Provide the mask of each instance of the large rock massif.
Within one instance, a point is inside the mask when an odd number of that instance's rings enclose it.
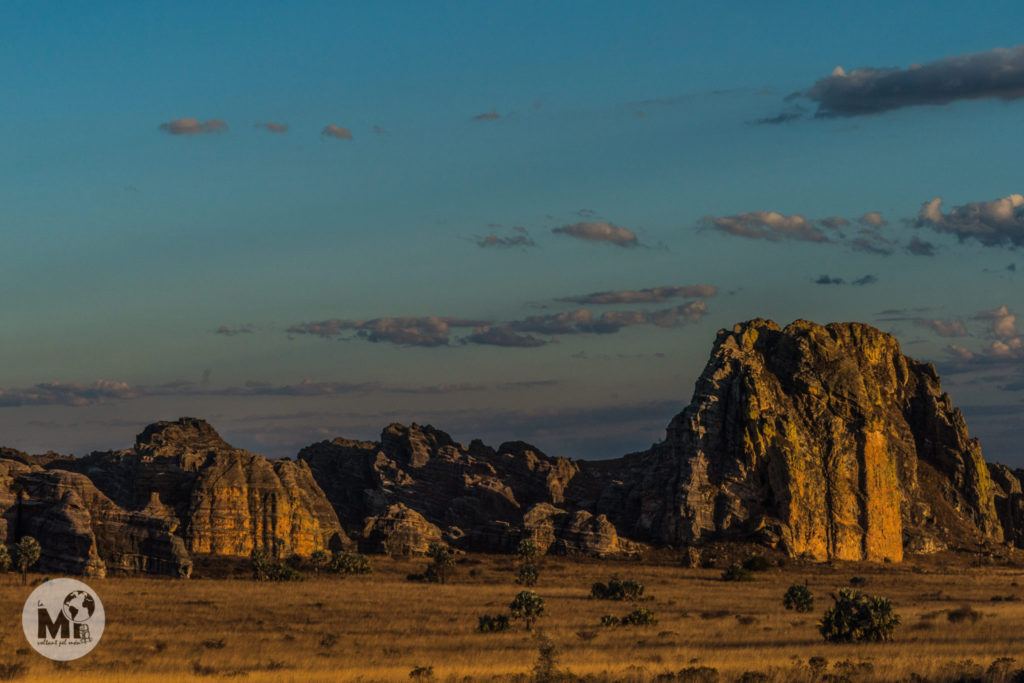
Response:
[[[906,555],[948,548],[977,550],[1005,542],[1024,547],[1024,471],[986,464],[961,415],[941,389],[934,367],[903,356],[896,339],[867,325],[846,322],[823,326],[799,320],[783,329],[771,321],[753,320],[719,332],[707,367],[699,379],[691,403],[669,423],[665,440],[648,450],[607,461],[576,461],[549,456],[525,442],[507,442],[494,449],[475,440],[466,447],[432,426],[390,424],[377,441],[327,440],[302,449],[296,461],[272,460],[231,447],[205,422],[191,418],[151,425],[139,435],[133,448],[75,459],[0,449],[0,543],[31,535],[41,540],[45,570],[75,573],[139,571],[188,576],[195,555],[246,557],[256,548],[281,556],[357,546],[366,552],[419,553],[440,540],[466,550],[510,552],[522,538],[532,539],[549,552],[605,556],[636,554],[649,545],[693,548],[732,541],[768,545],[797,558],[899,561]]]

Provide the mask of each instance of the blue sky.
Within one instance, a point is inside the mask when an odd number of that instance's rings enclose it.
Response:
[[[751,318],[867,321],[898,335],[908,355],[935,362],[988,457],[1024,466],[1017,444],[1024,413],[1024,359],[1015,314],[1024,304],[1017,272],[1024,235],[1019,164],[1024,109],[1018,4],[838,3],[512,3],[74,3],[8,2],[0,6],[0,85],[4,90],[0,200],[4,247],[0,272],[0,442],[29,450],[83,451],[122,446],[147,422],[190,414],[208,418],[235,444],[276,456],[333,435],[372,438],[389,420],[430,422],[465,440],[528,439],[552,454],[603,458],[648,446],[687,401],[718,329]],[[614,303],[580,303],[595,292],[617,292]]]

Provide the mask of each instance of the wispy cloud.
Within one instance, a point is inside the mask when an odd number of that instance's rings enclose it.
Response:
[[[786,239],[813,242],[827,242],[831,240],[802,215],[785,215],[772,211],[756,211],[729,216],[719,217],[707,216],[702,219],[702,225],[727,234],[750,239],[762,239],[770,241],[780,241]]]
[[[975,240],[985,246],[1024,246],[1024,195],[1012,194],[1005,197],[989,201],[973,202],[952,208],[948,213],[941,213],[942,198],[938,197],[923,204],[914,224],[918,227],[927,227],[937,232],[955,235],[961,242],[971,239]]]
[[[477,328],[473,333],[462,339],[463,343],[515,348],[530,348],[542,346],[550,342],[546,340],[537,338],[528,334],[523,334],[512,329],[507,325],[500,325],[492,326],[488,325]]]
[[[930,242],[923,240],[916,236],[912,236],[906,247],[906,251],[913,255],[922,256],[934,256],[935,252],[935,245]]]
[[[513,228],[516,234],[503,236],[492,234],[476,238],[475,242],[480,248],[503,247],[534,247],[536,244],[525,228],[517,226]]]
[[[966,336],[968,333],[966,326],[962,321],[956,320],[935,319],[921,318],[915,318],[911,321],[915,325],[929,328],[938,335],[944,337],[953,337]]]
[[[625,228],[606,221],[598,221],[594,222],[579,222],[551,229],[554,234],[564,234],[574,238],[592,242],[605,242],[622,247],[636,247],[639,243],[636,234]]]
[[[864,213],[858,220],[862,225],[877,229],[888,225],[888,222],[879,211]]]
[[[717,295],[717,287],[710,285],[665,286],[635,290],[615,290],[598,292],[576,296],[559,298],[558,301],[568,302],[586,305],[614,305],[656,302],[664,302],[673,298],[708,298]]]
[[[226,132],[228,128],[227,123],[220,119],[214,119],[202,122],[195,118],[179,118],[159,125],[159,129],[173,135],[189,135],[208,134],[213,133],[218,134]]]
[[[353,136],[350,129],[333,124],[329,124],[322,129],[321,135],[343,140],[353,140]]]
[[[821,285],[842,285],[846,284],[846,280],[842,278],[823,274],[814,280],[814,284]],[[873,284],[877,282],[878,278],[870,273],[859,278],[850,281],[849,284],[853,286],[863,286]]]
[[[228,337],[244,334],[250,334],[255,332],[254,326],[250,324],[247,324],[234,327],[221,326],[216,329],[214,333]]]
[[[352,332],[357,336],[372,342],[387,342],[402,346],[415,346],[432,347],[448,345],[452,327],[480,327],[488,324],[488,321],[470,320],[429,316],[427,317],[386,317],[363,321],[336,319],[303,323],[290,326],[287,330],[288,334],[320,336],[324,338],[343,337]]]
[[[493,109],[491,111],[478,114],[472,117],[475,121],[487,121],[500,119],[502,116]]]
[[[860,68],[847,71],[839,66],[808,89],[790,95],[788,99],[805,98],[817,103],[815,118],[849,117],[871,115],[900,108],[927,105],[944,105],[956,101],[994,98],[1012,100],[1024,97],[1024,45],[1008,49],[999,48],[984,52],[951,57],[921,65],[913,64],[908,67]]]
[[[35,406],[48,405],[81,406],[91,405],[138,396],[140,394],[124,381],[97,380],[91,384],[69,383],[42,383],[25,388],[0,389],[0,407]]]
[[[258,123],[254,126],[272,133],[284,133],[288,131],[289,127],[288,125],[274,122],[267,122],[263,123]]]

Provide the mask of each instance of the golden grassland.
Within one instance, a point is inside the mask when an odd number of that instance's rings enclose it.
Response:
[[[545,600],[545,614],[530,633],[519,623],[507,632],[487,634],[475,632],[478,615],[508,613],[508,604],[519,590],[513,558],[498,556],[464,557],[447,585],[408,583],[405,575],[423,569],[427,560],[373,557],[374,573],[360,577],[312,576],[300,583],[260,583],[243,578],[175,580],[144,577],[87,579],[102,599],[107,613],[107,628],[97,649],[78,661],[57,665],[29,650],[19,623],[23,604],[31,589],[14,574],[0,577],[0,674],[27,681],[208,681],[223,678],[251,681],[409,680],[414,667],[431,667],[436,680],[527,679],[537,660],[540,630],[557,646],[557,668],[594,680],[642,681],[697,665],[717,668],[723,681],[737,680],[746,671],[762,671],[775,681],[818,681],[823,674],[846,675],[852,681],[955,680],[960,674],[982,673],[999,657],[1017,657],[1004,670],[1024,669],[1024,570],[1015,566],[975,566],[952,555],[892,565],[790,563],[757,573],[754,582],[722,582],[720,569],[689,569],[679,565],[545,558],[536,590]],[[827,595],[855,576],[864,578],[863,592],[891,597],[902,620],[893,643],[826,644],[816,629],[817,620],[832,601]],[[650,598],[641,604],[656,613],[657,626],[602,628],[602,614],[625,615],[634,604],[589,599],[590,585],[614,576],[642,581]],[[813,613],[799,614],[783,609],[781,597],[790,584],[806,581],[817,598]],[[968,604],[981,617],[952,622],[948,614]],[[827,665],[816,671],[807,665],[811,657],[825,658]],[[1010,680],[1005,675],[981,680]]]

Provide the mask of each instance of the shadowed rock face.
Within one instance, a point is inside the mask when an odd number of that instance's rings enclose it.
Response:
[[[137,437],[134,448],[77,459],[0,449],[0,542],[12,543],[27,533],[41,540],[44,570],[101,573],[115,569],[188,575],[193,554],[247,555],[255,548],[307,556],[316,549],[349,547],[348,532],[366,552],[420,552],[439,539],[466,550],[512,552],[520,539],[531,539],[550,553],[605,555],[637,553],[644,544],[697,547],[710,542],[756,542],[811,559],[898,561],[908,552],[929,552],[947,547],[975,549],[1006,541],[1024,548],[1024,471],[986,463],[932,367],[903,356],[896,339],[864,324],[795,322],[784,328],[760,318],[720,331],[690,404],[669,423],[664,442],[616,460],[585,462],[551,457],[524,442],[509,442],[493,449],[476,440],[464,446],[432,426],[390,424],[377,442],[334,439],[303,448],[297,461],[274,461],[231,447],[205,422],[192,418],[150,425]]]
[[[497,552],[513,552],[520,539],[536,537],[535,528],[544,527],[543,546],[557,552],[574,552],[603,555],[631,552],[635,546],[619,538],[613,525],[603,518],[594,522],[590,513],[580,511],[586,519],[574,520],[568,510],[557,507],[566,504],[565,490],[579,471],[578,465],[565,458],[552,458],[524,442],[507,442],[495,450],[475,440],[466,448],[445,433],[430,426],[392,424],[383,431],[379,442],[361,442],[339,439],[314,444],[299,452],[299,461],[306,462],[331,501],[347,531],[362,538],[362,549],[373,552],[389,549],[420,549],[441,538],[461,548]],[[542,508],[552,513],[531,516],[531,512]]]
[[[772,321],[756,320],[719,332],[710,361],[698,381],[692,403],[670,423],[665,441],[645,453],[627,457],[618,470],[596,472],[606,484],[596,508],[607,513],[626,536],[661,544],[684,545],[720,538],[752,538],[780,546],[792,555],[819,559],[901,560],[905,550],[920,551],[975,542],[1000,542],[1004,534],[994,506],[994,488],[976,440],[970,439],[962,416],[942,391],[934,368],[903,356],[895,338],[857,322],[821,326],[801,320],[781,329]]]

